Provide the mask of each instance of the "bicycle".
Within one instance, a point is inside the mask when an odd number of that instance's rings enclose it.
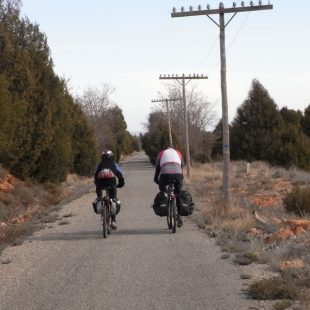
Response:
[[[112,221],[112,203],[109,194],[109,187],[107,187],[103,189],[107,192],[106,193],[104,197],[99,199],[98,202],[102,203],[101,204],[101,217],[103,232],[103,238],[107,238],[107,234],[111,234],[112,228],[111,229]]]
[[[174,192],[175,190],[175,185],[174,187],[175,180],[171,180],[168,185],[168,191],[167,189],[168,198],[167,202],[168,208],[168,212],[167,219],[168,229],[172,229],[172,233],[174,233],[176,232],[177,220],[177,211],[176,200],[176,196]]]

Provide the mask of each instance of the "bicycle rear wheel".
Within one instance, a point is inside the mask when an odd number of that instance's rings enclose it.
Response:
[[[171,228],[173,233],[177,232],[176,231],[176,229],[177,223],[176,225],[177,219],[176,204],[176,200],[174,199],[170,202],[171,210]]]
[[[107,213],[107,209],[105,203],[102,202],[103,206],[102,204],[102,210],[101,214],[103,233],[103,238],[106,238],[107,236],[108,230]]]
[[[107,233],[110,234],[111,234],[112,230],[111,226],[112,220],[110,209],[109,210],[107,213]]]
[[[167,223],[169,231],[171,228],[172,230],[172,219],[170,207],[170,202],[168,202],[168,208]]]

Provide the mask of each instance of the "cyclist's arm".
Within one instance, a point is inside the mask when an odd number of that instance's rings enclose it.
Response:
[[[118,178],[118,183],[117,187],[122,188],[125,184],[124,178],[121,170],[119,165],[118,164],[114,162],[115,170],[116,177]]]
[[[98,165],[95,172],[94,177],[94,179],[95,181],[97,177],[100,170],[100,164],[98,164]]]
[[[155,181],[157,184],[159,176],[160,172],[160,160],[157,159],[156,164],[154,179],[154,183]]]
[[[124,178],[120,167],[117,163],[113,163],[115,164],[115,169],[114,173],[115,173],[118,179],[122,179]]]

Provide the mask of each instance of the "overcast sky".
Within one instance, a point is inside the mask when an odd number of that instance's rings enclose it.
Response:
[[[203,93],[214,106],[218,117],[221,117],[219,30],[217,26],[205,16],[174,18],[169,15],[174,6],[178,9],[183,5],[187,10],[190,5],[197,7],[200,3],[204,8],[209,3],[212,8],[217,8],[220,1],[170,0],[91,0],[23,0],[22,14],[40,26],[40,30],[46,34],[54,63],[54,71],[61,77],[68,79],[72,94],[81,93],[86,87],[99,87],[104,83],[111,83],[116,89],[111,99],[122,108],[130,132],[136,133],[141,131],[153,104],[151,100],[157,98],[158,91],[165,95],[167,91],[163,82],[159,80],[159,74],[207,74],[209,79],[190,83]],[[255,77],[260,81],[280,108],[284,106],[297,110],[304,110],[310,103],[310,1],[269,0],[274,6],[273,10],[237,14],[226,29],[227,72],[229,116],[230,122],[236,114],[236,110],[247,96],[252,81]],[[232,1],[222,1],[226,7],[232,6]],[[239,6],[242,1],[235,1]],[[229,20],[229,14],[224,19]],[[268,0],[262,2],[267,5]],[[218,21],[218,16],[213,16]]]

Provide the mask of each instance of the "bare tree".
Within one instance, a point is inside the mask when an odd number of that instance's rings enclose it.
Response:
[[[218,120],[214,111],[214,107],[201,92],[197,91],[196,86],[192,86],[190,89],[188,86],[186,102],[187,100],[188,117],[189,125],[188,123],[189,133],[190,148],[194,159],[205,160],[211,158],[211,146],[212,142],[208,133],[208,131],[214,128]],[[185,122],[184,117],[184,106],[181,100],[170,103],[172,130],[178,135],[179,139],[185,143],[185,134],[184,126]],[[182,97],[182,90],[178,84],[174,83],[175,84],[167,84],[170,99],[171,98],[177,98]],[[161,110],[165,113],[166,108],[162,105]]]
[[[92,125],[95,126],[105,113],[109,107],[111,107],[113,104],[110,99],[110,96],[116,89],[109,84],[103,84],[101,88],[87,88],[81,95],[76,98],[78,103],[82,108],[87,115]]]
[[[111,101],[110,96],[116,89],[110,85],[105,83],[101,88],[88,88],[83,92],[81,96],[77,96],[76,101],[81,107],[84,112],[87,116],[91,124],[94,129],[96,141],[97,146],[101,149],[105,148],[109,144],[111,144],[112,137],[111,130],[108,124],[111,123],[110,119],[109,110],[116,105]]]

